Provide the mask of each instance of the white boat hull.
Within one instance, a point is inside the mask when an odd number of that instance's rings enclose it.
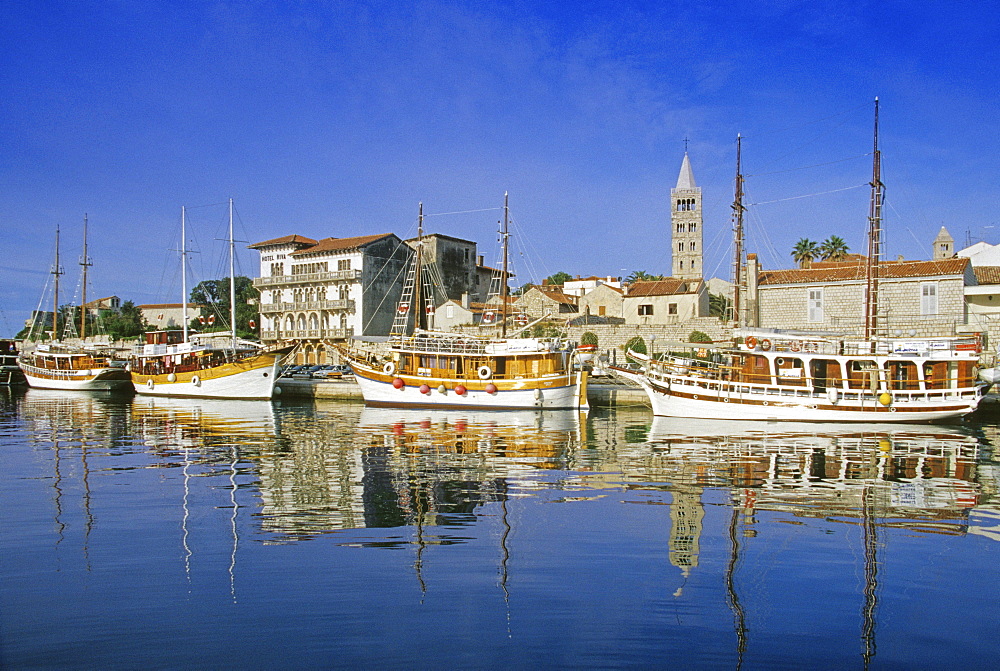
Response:
[[[460,381],[433,378],[419,379],[419,383],[428,385],[429,393],[421,393],[419,385],[407,384],[397,390],[390,381],[366,378],[364,372],[355,368],[355,377],[367,405],[389,407],[437,408],[467,408],[485,410],[508,409],[573,409],[579,406],[578,383],[566,384],[567,376],[563,375],[556,376],[547,385],[537,379],[525,380],[521,389],[499,389],[491,393],[485,390],[467,389],[465,393],[460,395],[453,390]],[[444,392],[440,389],[443,384]]]
[[[959,418],[975,410],[981,398],[978,394],[944,396],[940,395],[930,396],[925,399],[894,400],[888,405],[884,405],[871,395],[865,399],[850,399],[840,396],[824,395],[791,396],[778,393],[755,392],[731,393],[711,390],[694,380],[681,381],[675,378],[666,383],[652,381],[642,374],[615,369],[616,374],[639,383],[647,393],[654,415],[685,418],[817,422],[933,422]]]
[[[198,376],[180,376],[173,382],[164,379],[165,376],[158,376],[154,379],[133,373],[132,380],[136,393],[147,396],[184,397],[193,398],[262,399],[271,399],[278,374],[278,359],[276,358],[266,365],[233,372],[229,374],[216,377],[206,375]]]
[[[114,367],[86,370],[64,371],[48,373],[38,372],[33,366],[21,366],[29,387],[40,389],[91,391],[105,391],[126,390],[131,388],[131,382],[125,369]]]

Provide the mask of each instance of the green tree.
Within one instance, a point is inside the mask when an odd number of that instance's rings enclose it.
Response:
[[[627,354],[631,350],[641,354],[648,354],[645,341],[642,337],[637,335],[628,340],[623,347],[628,361],[637,361]]]
[[[810,266],[813,259],[819,255],[819,248],[816,242],[812,241],[807,238],[800,238],[795,245],[791,253],[794,261],[799,264],[799,268],[806,268]]]
[[[563,285],[567,281],[573,279],[571,275],[563,271],[559,271],[547,278],[546,277],[548,284],[553,285]]]
[[[594,332],[587,331],[581,335],[580,341],[580,345],[592,345],[596,347],[599,343],[598,337]]]
[[[643,270],[638,270],[632,272],[626,279],[627,282],[632,283],[640,281],[657,281],[665,279],[662,275],[652,275]]]
[[[731,300],[723,294],[715,294],[709,293],[709,312],[710,316],[714,316],[722,318],[726,318],[731,308],[732,304]]]
[[[713,341],[711,337],[707,334],[698,330],[694,330],[689,334],[688,341],[694,343],[712,343]]]
[[[101,311],[100,321],[103,325],[106,333],[116,340],[134,337],[143,334],[148,328],[141,311],[132,301],[126,301],[122,303],[119,311],[105,310]]]
[[[230,330],[230,280],[227,278],[215,280],[204,280],[190,291],[190,301],[202,305],[200,316],[206,321],[203,325],[200,318],[192,319],[190,326],[203,332],[224,331]],[[251,278],[238,275],[235,279],[236,299],[236,329],[238,334],[244,337],[253,337],[257,334],[249,321],[260,324],[259,307],[259,291],[254,287]]]
[[[818,246],[818,251],[823,260],[834,261],[841,261],[847,256],[850,250],[845,241],[840,236],[832,235]]]

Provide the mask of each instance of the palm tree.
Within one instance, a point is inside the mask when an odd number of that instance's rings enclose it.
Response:
[[[658,281],[663,279],[663,275],[652,275],[642,270],[633,271],[626,279],[626,282],[632,283],[640,281]]]
[[[836,261],[840,261],[844,259],[850,251],[848,246],[843,239],[836,235],[832,235],[826,240],[820,244],[818,250],[823,260]]]
[[[798,263],[800,268],[805,268],[810,267],[812,260],[819,255],[819,248],[816,242],[812,241],[807,238],[801,238],[795,245],[791,254],[794,260]]]

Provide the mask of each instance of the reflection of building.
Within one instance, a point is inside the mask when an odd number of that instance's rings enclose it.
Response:
[[[681,485],[672,489],[672,500],[670,508],[671,527],[669,541],[669,555],[671,564],[681,569],[683,576],[688,577],[691,569],[697,567],[704,510],[701,500],[702,487],[689,487]]]

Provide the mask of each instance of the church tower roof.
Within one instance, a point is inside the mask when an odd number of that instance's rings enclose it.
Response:
[[[935,242],[940,241],[949,241],[954,242],[953,238],[947,230],[945,226],[942,226],[936,238],[935,237]]]
[[[685,153],[675,189],[692,189],[696,188],[696,185],[691,165],[687,152]]]

